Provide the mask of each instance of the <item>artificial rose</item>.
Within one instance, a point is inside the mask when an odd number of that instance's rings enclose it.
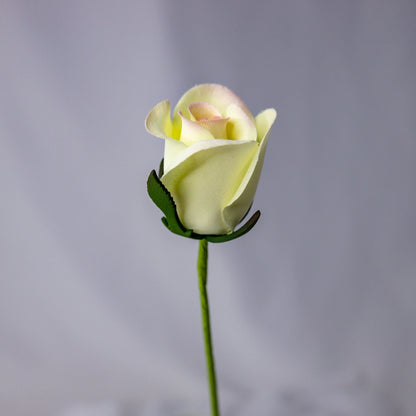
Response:
[[[170,114],[171,110],[169,101],[165,100],[154,107],[147,116],[145,123],[146,129],[152,134],[165,140],[164,163],[164,172],[161,181],[171,194],[176,205],[179,218],[184,226],[199,234],[226,234],[231,233],[247,212],[253,200],[261,172],[270,129],[274,122],[277,112],[273,109],[266,109],[254,118],[242,100],[226,87],[216,84],[202,84],[192,88],[183,95],[174,109],[172,120]]]

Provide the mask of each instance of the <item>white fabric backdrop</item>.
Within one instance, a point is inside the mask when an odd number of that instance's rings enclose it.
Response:
[[[246,238],[210,247],[209,286],[218,374],[225,415],[330,415],[403,416],[416,414],[416,361],[416,261],[415,24],[415,2],[390,0],[350,2],[316,1],[120,1],[6,1],[0,1],[0,213],[0,414],[9,416],[78,415],[118,415],[118,403],[128,404],[129,414],[168,415],[185,410],[208,414],[195,265],[197,244],[168,233],[160,222],[161,215],[145,193],[145,180],[162,156],[163,142],[145,133],[143,126],[145,115],[156,103],[168,97],[173,103],[195,83],[217,82],[231,87],[255,113],[272,106],[278,110],[254,207],[263,211],[261,221]]]

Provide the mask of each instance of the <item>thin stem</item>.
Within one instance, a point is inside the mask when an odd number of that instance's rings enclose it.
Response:
[[[201,307],[202,325],[204,339],[206,360],[208,381],[210,390],[211,412],[212,416],[219,416],[219,409],[216,384],[215,368],[211,335],[209,309],[208,298],[206,286],[207,284],[207,270],[208,248],[208,242],[204,239],[200,239],[197,267],[199,279],[199,286]]]

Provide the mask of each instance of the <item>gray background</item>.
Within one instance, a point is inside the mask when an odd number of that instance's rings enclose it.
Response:
[[[115,403],[126,403],[142,415],[168,415],[187,407],[207,415],[205,375],[195,268],[197,243],[167,233],[160,221],[161,214],[146,195],[145,182],[149,171],[159,164],[164,142],[144,132],[144,116],[158,102],[167,98],[174,104],[194,83],[220,82],[239,94],[254,114],[270,106],[278,111],[254,207],[263,211],[261,221],[248,236],[227,244],[210,246],[209,285],[218,373],[225,415],[333,415],[400,416],[416,414],[416,361],[416,267],[415,18],[416,4],[412,1],[137,1],[9,1],[0,1],[0,251],[0,414],[7,416],[118,414]]]

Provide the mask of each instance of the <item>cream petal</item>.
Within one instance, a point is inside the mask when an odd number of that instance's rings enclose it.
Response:
[[[145,126],[148,132],[155,136],[162,138],[172,137],[172,122],[170,116],[170,111],[171,109],[169,100],[165,100],[156,105],[149,113],[146,118],[145,122]]]
[[[185,144],[179,141],[169,138],[165,138],[164,159],[164,173],[166,173],[170,170],[179,154],[187,148]]]
[[[175,165],[160,179],[171,193],[177,206],[178,214],[183,224],[188,228],[200,234],[224,234],[232,231],[234,227],[224,221],[222,213],[224,207],[236,192],[248,169],[252,160],[256,153],[259,146],[257,142],[249,141],[232,142],[227,140],[210,140],[196,143],[180,153],[175,161]]]
[[[254,198],[258,183],[261,173],[270,130],[276,118],[276,111],[273,109],[267,109],[260,113],[256,118],[256,123],[260,138],[260,144],[258,150],[249,167],[237,191],[230,201],[225,207],[223,211],[223,217],[228,226],[233,228],[237,225],[248,210]]]
[[[230,118],[230,119],[227,125],[227,135],[228,139],[235,140],[257,140],[257,133],[256,126],[254,120],[247,115],[239,106],[233,103],[228,106],[225,112],[225,116]]]
[[[217,118],[219,119],[201,120],[197,121],[198,124],[202,126],[206,129],[212,134],[215,139],[226,139],[227,137],[227,124],[229,120],[229,118]]]
[[[209,103],[216,107],[224,117],[226,108],[233,103],[237,105],[253,120],[254,119],[250,111],[242,100],[234,93],[226,87],[218,84],[201,84],[192,88],[185,93],[178,102],[174,110],[173,121],[174,125],[179,124],[179,120],[178,112],[181,111],[185,117],[190,118],[189,110],[188,107],[191,103],[204,101]]]
[[[256,116],[255,121],[257,132],[257,139],[260,143],[261,142],[267,133],[268,133],[272,126],[276,118],[276,110],[272,108],[263,111]]]
[[[199,141],[206,140],[211,140],[215,137],[206,129],[198,123],[190,120],[186,118],[180,113],[181,120],[182,124],[180,136],[180,141],[185,144],[189,146]]]
[[[221,114],[215,106],[209,103],[205,102],[192,102],[188,107],[191,119],[211,132],[214,138],[219,139],[227,139],[226,125],[227,127],[228,118],[223,118]]]
[[[222,118],[222,116],[218,109],[213,105],[207,102],[198,101],[200,102],[194,102],[189,104],[188,109],[192,120],[211,119]]]

